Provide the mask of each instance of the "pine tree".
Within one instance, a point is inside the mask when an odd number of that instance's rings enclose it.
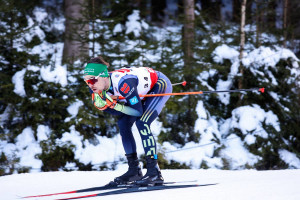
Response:
[[[0,36],[0,53],[1,57],[0,62],[0,83],[1,87],[0,92],[0,113],[5,117],[1,121],[1,136],[4,132],[4,136],[1,139],[8,142],[14,142],[15,137],[27,126],[32,124],[26,120],[26,108],[31,107],[26,104],[26,92],[17,88],[15,88],[15,84],[28,74],[26,70],[26,65],[33,65],[39,62],[39,56],[30,54],[28,52],[28,48],[40,43],[38,36],[27,37],[34,25],[28,23],[27,18],[31,13],[37,3],[36,1],[31,1],[30,3],[23,1],[11,1],[1,0],[0,15],[0,29],[2,34]],[[2,157],[9,161],[8,163],[8,167],[13,168],[15,161],[16,163],[17,158],[8,158],[2,152]]]

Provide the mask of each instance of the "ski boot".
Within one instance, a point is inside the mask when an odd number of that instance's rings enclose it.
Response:
[[[146,157],[146,161],[147,173],[141,179],[136,181],[135,184],[141,186],[154,186],[163,185],[164,181],[159,167],[157,163],[157,158],[156,160],[154,156],[148,156]]]
[[[143,176],[142,172],[141,167],[139,164],[139,161],[136,153],[131,153],[133,154],[128,154],[124,155],[127,157],[129,167],[127,172],[124,174],[120,176],[115,178],[110,184],[120,185],[129,184],[133,183],[133,182],[142,178]]]

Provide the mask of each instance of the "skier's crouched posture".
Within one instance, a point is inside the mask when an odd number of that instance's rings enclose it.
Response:
[[[162,73],[146,67],[141,67],[137,68],[133,67],[120,69],[112,72],[108,72],[109,64],[103,60],[100,56],[90,60],[86,66],[84,72],[84,78],[90,89],[94,106],[99,109],[118,116],[118,124],[122,138],[122,142],[128,162],[129,167],[126,173],[114,179],[113,184],[126,184],[134,182],[139,185],[159,185],[163,184],[164,180],[157,162],[157,152],[155,139],[150,128],[151,123],[156,119],[170,96],[150,97],[144,99],[138,95],[150,94],[168,93],[172,92],[172,86],[170,80]],[[141,137],[146,157],[146,162],[147,172],[143,177],[136,150],[136,144],[132,132],[132,127],[135,121],[138,130]],[[124,100],[119,100],[119,97],[124,97]]]

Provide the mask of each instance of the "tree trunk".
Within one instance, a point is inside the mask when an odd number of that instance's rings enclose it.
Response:
[[[251,24],[255,23],[255,14],[253,12],[253,4],[255,0],[247,0],[246,9],[247,10],[246,15],[246,19],[245,23],[247,24]]]
[[[283,3],[284,3],[283,14],[283,34],[284,32],[283,36],[284,34],[283,47],[287,48],[286,47],[287,33],[287,14],[288,4],[288,0],[284,0]]]
[[[133,0],[133,7],[139,10],[140,12],[140,16],[142,19],[146,19],[148,18],[146,17],[151,15],[151,11],[150,8],[147,8],[147,1],[143,0]]]
[[[159,24],[164,23],[165,14],[164,10],[166,9],[167,3],[166,5],[166,0],[151,0],[151,18],[152,22],[157,23]]]
[[[74,62],[75,60],[82,59],[89,55],[89,45],[87,41],[87,36],[89,29],[89,25],[83,13],[86,7],[86,0],[65,0],[65,19],[66,17],[65,26],[65,34],[63,54],[63,63],[70,62]]]
[[[205,13],[207,19],[209,19],[209,21],[218,22],[220,21],[222,17],[221,16],[221,11],[222,1],[220,0],[204,0],[206,1],[201,1],[202,14]]]
[[[243,54],[245,43],[245,28],[244,30],[245,24],[246,10],[246,6],[247,0],[243,0],[241,6],[241,23],[240,30],[241,34],[240,39],[240,52],[239,56],[240,64],[240,74],[241,76],[239,80],[239,84],[238,85],[239,89],[242,89],[243,87],[243,82],[242,84],[243,76],[243,63],[242,65]]]
[[[195,35],[194,31],[195,21],[194,8],[195,10],[194,4],[194,0],[185,0],[184,3],[184,11],[185,19],[184,24],[183,43],[184,53],[185,61],[185,65],[189,67],[190,64],[193,59],[193,47]]]
[[[91,15],[92,20],[91,24],[92,26],[91,28],[93,33],[92,34],[92,49],[91,47],[92,53],[92,57],[95,57],[95,36],[94,32],[95,28],[95,0],[92,0],[91,4],[92,3],[91,7],[92,5],[92,17]]]
[[[195,17],[194,13],[195,9],[194,5],[194,0],[184,0],[184,17],[183,38],[182,43],[183,41],[184,63],[184,78],[185,80],[189,80],[190,84],[189,83],[190,86],[186,89],[191,89],[194,87],[195,83],[194,62],[194,50],[195,30],[194,31],[195,25]],[[186,130],[188,133],[188,141],[196,141],[197,139],[194,129],[195,121],[195,112],[196,98],[191,95],[190,95],[187,100],[187,104],[188,108],[187,107],[186,124]]]
[[[268,30],[272,32],[275,31],[276,27],[276,9],[277,5],[275,0],[272,0],[268,2],[267,7],[267,24]]]
[[[261,22],[262,18],[261,13],[262,13],[261,11],[261,7],[259,2],[257,0],[256,2],[256,48],[260,47],[261,44],[260,43],[261,26]]]
[[[238,22],[240,21],[240,17],[239,13],[241,13],[240,8],[241,10],[241,4],[240,0],[232,0],[232,18],[233,22],[239,23]]]

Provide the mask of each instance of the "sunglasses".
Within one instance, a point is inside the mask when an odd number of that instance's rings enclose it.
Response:
[[[98,79],[102,73],[101,72],[98,76],[90,78],[90,79],[84,81],[89,85],[89,84],[93,85],[98,82]]]

